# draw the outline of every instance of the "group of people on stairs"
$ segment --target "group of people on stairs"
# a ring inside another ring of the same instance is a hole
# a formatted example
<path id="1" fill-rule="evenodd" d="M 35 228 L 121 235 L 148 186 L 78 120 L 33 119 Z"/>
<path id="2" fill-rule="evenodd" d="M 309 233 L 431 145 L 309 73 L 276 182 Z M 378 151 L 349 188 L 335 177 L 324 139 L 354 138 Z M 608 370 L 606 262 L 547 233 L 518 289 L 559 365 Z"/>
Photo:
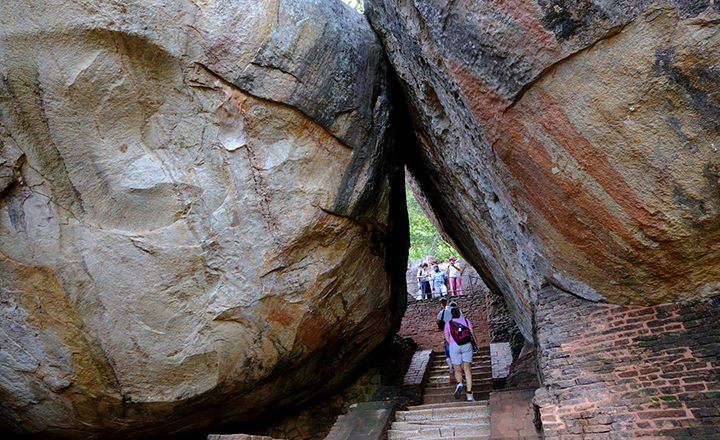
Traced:
<path id="1" fill-rule="evenodd" d="M 446 298 L 441 298 L 441 304 L 443 308 L 439 313 L 437 319 L 438 329 L 442 328 L 445 354 L 450 373 L 450 379 L 457 383 L 454 394 L 455 399 L 460 399 L 464 390 L 468 401 L 474 401 L 472 386 L 472 360 L 473 354 L 477 349 L 472 333 L 472 324 L 466 319 L 454 301 L 448 305 Z M 463 385 L 463 371 L 465 376 L 465 385 Z"/>
<path id="2" fill-rule="evenodd" d="M 460 269 L 457 264 L 455 256 L 450 256 L 447 269 L 442 272 L 437 264 L 433 266 L 433 272 L 429 271 L 429 267 L 428 263 L 423 263 L 417 274 L 417 278 L 420 284 L 421 299 L 430 299 L 432 296 L 439 297 L 447 295 L 447 288 L 445 284 L 446 279 L 449 280 L 450 290 L 451 296 L 460 295 L 464 295 Z"/>

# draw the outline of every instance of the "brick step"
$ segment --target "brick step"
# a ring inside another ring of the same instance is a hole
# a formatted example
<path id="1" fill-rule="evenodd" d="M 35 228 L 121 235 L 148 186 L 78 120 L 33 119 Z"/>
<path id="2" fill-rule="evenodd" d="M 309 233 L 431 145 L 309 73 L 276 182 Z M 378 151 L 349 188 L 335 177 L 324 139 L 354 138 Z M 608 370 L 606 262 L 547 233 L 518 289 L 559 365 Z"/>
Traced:
<path id="1" fill-rule="evenodd" d="M 486 425 L 462 425 L 448 426 L 428 427 L 411 430 L 396 430 L 391 428 L 388 432 L 388 440 L 410 440 L 436 438 L 441 438 L 474 437 L 489 438 L 490 434 L 490 427 L 487 423 Z"/>

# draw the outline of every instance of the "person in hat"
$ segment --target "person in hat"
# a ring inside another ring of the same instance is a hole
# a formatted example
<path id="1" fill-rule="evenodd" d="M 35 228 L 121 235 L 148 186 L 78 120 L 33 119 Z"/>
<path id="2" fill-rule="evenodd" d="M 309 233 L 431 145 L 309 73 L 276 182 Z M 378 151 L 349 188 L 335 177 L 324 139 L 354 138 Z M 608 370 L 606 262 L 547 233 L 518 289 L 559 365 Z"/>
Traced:
<path id="1" fill-rule="evenodd" d="M 456 296 L 456 291 L 458 295 L 464 295 L 464 291 L 463 289 L 460 270 L 457 264 L 454 256 L 450 256 L 449 263 L 447 270 L 447 274 L 449 281 L 450 287 L 450 291 L 452 296 Z"/>

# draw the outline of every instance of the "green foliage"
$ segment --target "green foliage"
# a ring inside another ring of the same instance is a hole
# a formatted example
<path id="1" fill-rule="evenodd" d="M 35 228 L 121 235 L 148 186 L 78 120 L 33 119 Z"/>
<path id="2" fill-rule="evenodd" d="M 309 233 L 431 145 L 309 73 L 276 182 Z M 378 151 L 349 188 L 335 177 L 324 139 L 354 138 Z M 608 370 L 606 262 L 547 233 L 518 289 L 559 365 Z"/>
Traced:
<path id="1" fill-rule="evenodd" d="M 343 2 L 344 2 L 353 8 L 357 11 L 361 13 L 363 13 L 363 0 L 343 0 Z"/>
<path id="2" fill-rule="evenodd" d="M 449 257 L 456 254 L 455 250 L 446 242 L 442 239 L 439 233 L 435 227 L 426 216 L 413 194 L 409 186 L 406 183 L 406 196 L 408 213 L 410 230 L 410 244 L 409 259 L 416 260 L 431 255 L 447 261 Z"/>

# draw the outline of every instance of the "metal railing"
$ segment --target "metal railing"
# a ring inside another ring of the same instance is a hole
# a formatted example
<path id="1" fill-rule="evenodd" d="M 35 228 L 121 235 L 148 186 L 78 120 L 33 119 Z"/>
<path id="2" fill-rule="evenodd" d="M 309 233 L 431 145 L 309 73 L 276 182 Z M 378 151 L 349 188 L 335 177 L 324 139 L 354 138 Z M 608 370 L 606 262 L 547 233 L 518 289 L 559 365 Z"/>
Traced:
<path id="1" fill-rule="evenodd" d="M 480 294 L 485 295 L 488 289 L 481 277 L 472 275 L 461 275 L 461 279 L 464 295 L 476 295 Z M 417 301 L 421 296 L 421 292 L 419 287 L 414 290 L 413 296 Z M 452 297 L 449 282 L 449 280 L 446 280 L 446 284 L 447 292 L 446 297 Z M 431 298 L 435 297 L 435 293 L 431 291 Z"/>

